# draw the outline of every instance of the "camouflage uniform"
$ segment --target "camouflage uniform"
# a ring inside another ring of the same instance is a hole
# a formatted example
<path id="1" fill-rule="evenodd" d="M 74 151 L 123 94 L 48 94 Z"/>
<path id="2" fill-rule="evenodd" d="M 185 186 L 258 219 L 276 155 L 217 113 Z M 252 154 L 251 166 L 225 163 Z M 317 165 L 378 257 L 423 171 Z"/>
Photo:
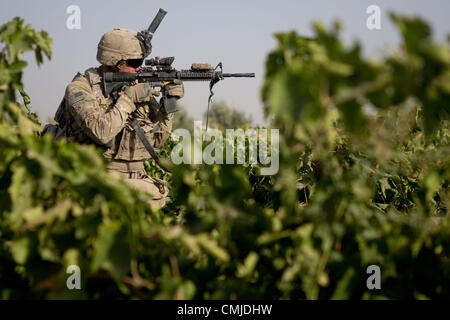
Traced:
<path id="1" fill-rule="evenodd" d="M 122 90 L 114 97 L 105 97 L 102 86 L 102 76 L 100 68 L 90 68 L 83 74 L 77 74 L 71 83 L 67 86 L 64 98 L 56 114 L 55 119 L 58 123 L 58 130 L 54 134 L 58 137 L 64 137 L 68 140 L 84 144 L 95 144 L 104 150 L 103 155 L 111 161 L 108 166 L 108 170 L 113 174 L 117 174 L 123 177 L 127 183 L 152 195 L 153 197 L 152 203 L 160 207 L 164 206 L 168 190 L 162 180 L 148 176 L 144 168 L 143 161 L 151 157 L 131 126 L 131 120 L 138 118 L 149 142 L 156 148 L 162 147 L 170 134 L 172 128 L 173 114 L 168 114 L 151 94 L 145 103 L 134 102 L 126 90 Z M 114 29 L 119 31 L 119 37 L 125 33 L 125 37 L 136 33 L 125 29 Z M 182 87 L 176 86 L 172 88 L 179 97 L 183 97 Z M 104 64 L 104 56 L 99 58 L 103 37 L 99 45 L 99 52 L 97 59 Z M 129 58 L 133 51 L 127 53 L 123 58 Z"/>

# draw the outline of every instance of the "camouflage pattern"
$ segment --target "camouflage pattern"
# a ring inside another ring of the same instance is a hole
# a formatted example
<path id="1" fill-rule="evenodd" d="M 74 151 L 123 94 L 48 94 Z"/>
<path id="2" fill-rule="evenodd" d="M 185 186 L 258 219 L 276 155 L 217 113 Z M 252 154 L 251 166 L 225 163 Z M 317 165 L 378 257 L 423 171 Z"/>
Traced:
<path id="1" fill-rule="evenodd" d="M 144 103 L 134 103 L 125 91 L 119 92 L 117 99 L 104 96 L 101 86 L 102 82 L 100 69 L 91 68 L 87 70 L 84 75 L 78 74 L 67 87 L 65 97 L 60 107 L 62 111 L 58 110 L 57 115 L 62 114 L 58 122 L 64 126 L 63 131 L 58 134 L 65 137 L 69 140 L 81 143 L 94 143 L 104 149 L 103 155 L 112 161 L 108 168 L 111 172 L 115 171 L 125 178 L 128 183 L 154 196 L 153 204 L 163 206 L 168 192 L 162 181 L 148 176 L 143 166 L 143 161 L 151 157 L 140 140 L 135 133 L 131 125 L 131 119 L 136 118 L 140 120 L 142 128 L 151 144 L 157 148 L 162 147 L 169 136 L 172 128 L 173 114 L 167 114 L 163 106 L 152 96 Z"/>
<path id="2" fill-rule="evenodd" d="M 104 34 L 101 39 L 98 45 L 97 56 L 97 61 L 102 64 L 108 66 L 115 66 L 120 60 L 135 59 L 143 59 L 144 57 L 141 44 L 137 37 L 137 32 L 128 29 L 116 28 Z"/>
<path id="3" fill-rule="evenodd" d="M 153 198 L 150 202 L 151 205 L 158 207 L 162 207 L 165 205 L 165 201 L 168 194 L 168 188 L 165 186 L 164 181 L 159 179 L 148 176 L 142 162 L 140 161 L 133 162 L 121 161 L 112 161 L 108 166 L 108 171 L 112 174 L 121 176 L 130 186 L 143 191 L 153 196 Z"/>
<path id="4" fill-rule="evenodd" d="M 181 98 L 184 96 L 184 85 L 182 84 L 174 84 L 169 86 L 168 85 L 167 92 L 168 96 L 174 97 Z"/>
<path id="5" fill-rule="evenodd" d="M 149 102 L 151 97 L 151 91 L 150 87 L 148 83 L 138 83 L 138 84 L 131 86 L 129 86 L 125 87 L 124 92 L 131 98 L 134 103 L 141 102 Z"/>
<path id="6" fill-rule="evenodd" d="M 89 69 L 85 72 L 85 76 L 78 76 L 67 86 L 65 95 L 66 103 L 66 110 L 70 115 L 83 134 L 96 143 L 100 145 L 106 145 L 112 141 L 124 127 L 129 116 L 136 108 L 130 97 L 122 92 L 114 104 L 111 97 L 106 98 L 101 91 L 101 78 L 98 70 L 93 69 Z M 86 141 L 77 141 L 81 143 Z"/>
<path id="7" fill-rule="evenodd" d="M 191 70 L 200 71 L 210 71 L 214 70 L 213 66 L 209 65 L 211 64 L 201 63 L 195 63 L 191 65 Z"/>

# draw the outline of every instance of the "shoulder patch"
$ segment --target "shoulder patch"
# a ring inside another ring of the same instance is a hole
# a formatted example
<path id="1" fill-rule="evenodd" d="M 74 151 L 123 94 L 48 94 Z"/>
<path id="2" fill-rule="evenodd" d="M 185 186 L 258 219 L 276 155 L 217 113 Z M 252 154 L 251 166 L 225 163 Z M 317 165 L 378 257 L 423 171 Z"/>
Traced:
<path id="1" fill-rule="evenodd" d="M 84 96 L 83 92 L 78 91 L 72 95 L 70 95 L 68 101 L 71 106 L 77 102 L 82 100 Z"/>

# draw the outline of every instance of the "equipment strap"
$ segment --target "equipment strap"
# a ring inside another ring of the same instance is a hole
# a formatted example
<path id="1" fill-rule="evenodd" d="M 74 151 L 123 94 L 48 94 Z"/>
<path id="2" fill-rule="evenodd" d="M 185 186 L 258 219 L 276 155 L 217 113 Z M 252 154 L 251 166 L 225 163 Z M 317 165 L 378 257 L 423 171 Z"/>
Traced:
<path id="1" fill-rule="evenodd" d="M 206 124 L 205 133 L 205 135 L 208 129 L 209 113 L 211 100 L 214 94 L 214 93 L 212 90 L 214 86 L 218 81 L 224 79 L 222 78 L 213 78 L 210 82 L 209 89 L 210 87 L 210 95 L 208 99 L 207 114 Z M 220 66 L 221 71 L 221 75 L 223 71 L 222 66 L 222 62 L 218 62 L 220 63 L 215 67 L 213 71 L 216 71 Z"/>
<path id="2" fill-rule="evenodd" d="M 135 119 L 134 119 L 131 124 L 137 135 L 143 144 L 145 148 L 155 161 L 158 165 L 162 169 L 167 172 L 172 172 L 168 169 L 161 163 L 159 158 L 155 151 L 146 137 L 144 132 L 141 127 L 140 124 L 139 120 Z"/>

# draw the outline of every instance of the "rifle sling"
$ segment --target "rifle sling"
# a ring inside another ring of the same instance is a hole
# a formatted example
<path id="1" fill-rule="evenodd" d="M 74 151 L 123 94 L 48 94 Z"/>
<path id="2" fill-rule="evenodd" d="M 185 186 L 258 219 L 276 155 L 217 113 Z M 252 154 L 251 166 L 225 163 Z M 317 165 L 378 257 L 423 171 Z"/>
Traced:
<path id="1" fill-rule="evenodd" d="M 160 168 L 167 172 L 171 171 L 168 169 L 161 163 L 159 158 L 155 151 L 146 137 L 144 132 L 140 126 L 140 122 L 136 119 L 134 119 L 131 124 L 135 131 L 137 135 L 143 144 L 145 148 L 155 161 Z"/>

